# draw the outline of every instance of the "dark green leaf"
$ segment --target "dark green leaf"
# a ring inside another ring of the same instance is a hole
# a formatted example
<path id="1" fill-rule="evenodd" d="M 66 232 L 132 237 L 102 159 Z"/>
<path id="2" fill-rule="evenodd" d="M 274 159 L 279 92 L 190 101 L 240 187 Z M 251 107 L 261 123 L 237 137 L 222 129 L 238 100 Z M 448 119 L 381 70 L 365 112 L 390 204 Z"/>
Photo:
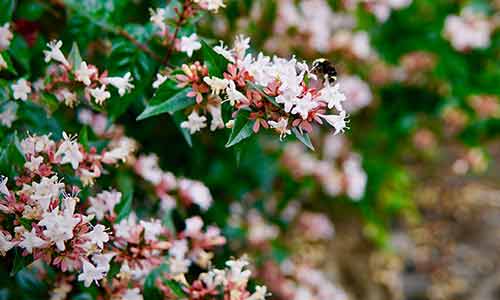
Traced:
<path id="1" fill-rule="evenodd" d="M 77 42 L 73 42 L 71 50 L 68 56 L 68 60 L 72 66 L 73 70 L 75 71 L 79 68 L 82 61 L 83 61 L 77 44 L 75 43 Z"/>
<path id="2" fill-rule="evenodd" d="M 185 299 L 187 295 L 184 292 L 180 283 L 176 281 L 172 280 L 164 280 L 163 283 L 167 285 L 170 289 L 173 294 L 177 296 L 179 300 L 181 299 Z"/>
<path id="3" fill-rule="evenodd" d="M 187 144 L 191 147 L 192 147 L 192 139 L 191 135 L 188 130 L 189 129 L 183 128 L 179 125 L 184 121 L 185 117 L 181 110 L 176 112 L 172 114 L 173 121 L 181 132 Z"/>
<path id="4" fill-rule="evenodd" d="M 0 24 L 4 24 L 9 22 L 11 20 L 15 5 L 15 1 L 13 0 L 0 0 Z"/>
<path id="5" fill-rule="evenodd" d="M 79 143 L 82 144 L 85 149 L 88 150 L 89 148 L 88 131 L 88 127 L 84 125 L 80 131 L 78 138 L 79 138 Z"/>
<path id="6" fill-rule="evenodd" d="M 118 188 L 122 194 L 122 198 L 120 202 L 115 206 L 115 213 L 117 214 L 116 223 L 118 223 L 129 215 L 132 209 L 133 194 L 134 192 L 133 185 L 133 181 L 131 177 L 125 174 L 121 174 L 118 178 Z"/>
<path id="7" fill-rule="evenodd" d="M 7 65 L 7 69 L 5 69 L 15 75 L 17 75 L 17 74 L 16 70 L 15 70 L 9 55 L 7 51 L 3 51 L 5 52 L 0 53 L 0 56 L 3 58 Z"/>
<path id="8" fill-rule="evenodd" d="M 167 272 L 169 267 L 165 265 L 161 265 L 161 266 L 153 270 L 146 278 L 144 284 L 144 299 L 153 300 L 160 300 L 164 299 L 163 294 L 156 286 L 156 280 L 160 277 L 163 272 Z"/>
<path id="9" fill-rule="evenodd" d="M 227 148 L 231 147 L 237 144 L 243 140 L 249 137 L 253 134 L 253 126 L 255 122 L 254 120 L 250 120 L 249 117 L 250 111 L 241 109 L 238 113 L 236 118 L 229 138 L 225 146 Z"/>
<path id="10" fill-rule="evenodd" d="M 293 133 L 298 140 L 310 149 L 314 151 L 315 150 L 314 146 L 313 146 L 309 136 L 307 133 L 303 133 L 303 134 L 296 128 L 295 127 L 291 129 Z"/>
<path id="11" fill-rule="evenodd" d="M 214 51 L 213 48 L 208 45 L 205 41 L 201 41 L 202 46 L 201 50 L 203 55 L 204 61 L 207 66 L 209 71 L 209 75 L 218 77 L 222 77 L 224 72 L 227 68 L 229 61 L 221 55 Z"/>
<path id="12" fill-rule="evenodd" d="M 142 120 L 154 116 L 165 113 L 170 113 L 172 114 L 178 111 L 195 104 L 195 98 L 186 96 L 191 90 L 191 88 L 186 88 L 179 91 L 170 98 L 163 102 L 159 104 L 146 106 L 145 110 L 137 117 L 137 120 Z"/>
<path id="13" fill-rule="evenodd" d="M 33 262 L 33 260 L 32 256 L 22 256 L 22 250 L 18 248 L 15 248 L 14 251 L 15 255 L 14 257 L 13 266 L 10 273 L 10 276 L 13 276 L 23 269 L 28 265 Z"/>

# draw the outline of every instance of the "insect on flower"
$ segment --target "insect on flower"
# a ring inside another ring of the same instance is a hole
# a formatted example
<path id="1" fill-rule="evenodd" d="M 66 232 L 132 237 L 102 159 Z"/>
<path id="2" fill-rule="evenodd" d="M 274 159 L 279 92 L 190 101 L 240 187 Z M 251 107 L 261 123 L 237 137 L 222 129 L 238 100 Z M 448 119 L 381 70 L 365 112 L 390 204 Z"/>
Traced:
<path id="1" fill-rule="evenodd" d="M 336 81 L 337 77 L 337 71 L 333 63 L 330 61 L 324 58 L 319 58 L 314 61 L 312 66 L 311 73 L 312 73 L 319 76 L 324 78 L 328 83 L 333 83 Z"/>

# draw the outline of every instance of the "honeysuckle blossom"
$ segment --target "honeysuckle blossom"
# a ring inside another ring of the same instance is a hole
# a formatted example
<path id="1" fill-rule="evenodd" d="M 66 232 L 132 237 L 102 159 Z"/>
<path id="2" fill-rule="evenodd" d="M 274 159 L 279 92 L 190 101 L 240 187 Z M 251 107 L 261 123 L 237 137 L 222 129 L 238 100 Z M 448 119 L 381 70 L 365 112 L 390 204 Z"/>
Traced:
<path id="1" fill-rule="evenodd" d="M 71 136 L 64 132 L 63 131 L 63 136 L 64 140 L 56 151 L 55 156 L 61 158 L 61 164 L 69 163 L 75 171 L 77 169 L 79 164 L 83 159 L 83 155 L 80 151 L 79 146 L 76 140 L 76 136 Z"/>
<path id="2" fill-rule="evenodd" d="M 45 226 L 46 229 L 43 232 L 46 237 L 52 242 L 56 244 L 57 249 L 60 251 L 64 251 L 66 248 L 65 242 L 73 238 L 73 230 L 76 225 L 80 222 L 79 218 L 73 216 L 73 211 L 69 210 L 65 210 L 62 212 L 57 208 L 48 213 L 46 213 L 43 218 L 39 223 L 40 226 Z"/>
<path id="3" fill-rule="evenodd" d="M 106 86 L 104 85 L 100 86 L 102 87 L 98 87 L 90 89 L 90 93 L 91 95 L 94 99 L 97 104 L 101 105 L 105 102 L 104 101 L 111 97 L 111 94 L 106 90 Z"/>
<path id="4" fill-rule="evenodd" d="M 305 120 L 308 116 L 310 111 L 315 108 L 319 105 L 319 103 L 315 101 L 313 101 L 311 93 L 307 93 L 303 98 L 299 99 L 294 107 L 291 112 L 294 114 L 300 114 L 300 116 Z"/>
<path id="5" fill-rule="evenodd" d="M 113 190 L 109 191 L 104 191 L 98 194 L 94 197 L 89 197 L 90 206 L 87 210 L 87 214 L 94 214 L 97 220 L 102 220 L 106 214 L 112 214 L 114 209 L 115 205 L 119 203 L 121 198 L 121 193 Z"/>
<path id="6" fill-rule="evenodd" d="M 93 264 L 86 260 L 82 260 L 83 266 L 83 272 L 77 276 L 79 281 L 83 281 L 85 286 L 88 287 L 95 281 L 97 284 L 97 282 L 105 277 L 106 273 L 102 268 L 99 268 L 93 265 Z"/>
<path id="7" fill-rule="evenodd" d="M 69 66 L 70 64 L 69 63 L 60 49 L 63 45 L 62 41 L 58 41 L 55 40 L 48 42 L 47 47 L 51 50 L 44 50 L 45 60 L 46 64 L 52 60 L 59 62 L 65 65 L 65 66 Z"/>
<path id="8" fill-rule="evenodd" d="M 233 80 L 229 81 L 228 85 L 226 89 L 226 93 L 227 97 L 226 100 L 229 101 L 231 106 L 235 106 L 234 105 L 243 101 L 247 100 L 246 96 L 236 89 L 236 85 L 235 84 Z"/>
<path id="9" fill-rule="evenodd" d="M 124 300 L 143 300 L 143 297 L 141 293 L 139 288 L 134 288 L 132 289 L 128 289 L 121 295 L 121 299 Z"/>
<path id="10" fill-rule="evenodd" d="M 339 106 L 342 101 L 343 103 L 343 107 L 348 113 L 352 113 L 370 104 L 372 100 L 373 96 L 371 91 L 369 85 L 358 76 L 348 76 L 340 78 L 338 85 L 341 88 L 336 90 L 337 95 L 336 99 L 340 102 L 331 103 L 338 109 L 337 103 Z M 336 98 L 332 94 L 331 99 Z M 349 99 L 349 101 L 345 101 L 345 99 Z M 330 108 L 330 102 L 329 105 Z"/>
<path id="11" fill-rule="evenodd" d="M 210 130 L 213 131 L 219 128 L 224 128 L 224 122 L 222 118 L 222 114 L 221 107 L 220 105 L 216 106 L 212 105 L 209 105 L 208 108 L 209 111 L 212 117 L 212 118 L 210 126 Z"/>
<path id="12" fill-rule="evenodd" d="M 164 76 L 160 73 L 157 73 L 156 76 L 156 80 L 153 82 L 152 87 L 156 89 L 160 87 L 168 78 L 168 76 Z"/>
<path id="13" fill-rule="evenodd" d="M 158 8 L 155 10 L 150 10 L 150 14 L 151 14 L 150 20 L 154 25 L 155 27 L 159 29 L 160 33 L 161 33 L 165 32 L 166 28 L 166 22 L 165 24 L 166 16 L 166 10 L 163 8 Z"/>
<path id="14" fill-rule="evenodd" d="M 25 185 L 24 184 L 22 192 L 28 194 L 40 207 L 44 211 L 48 210 L 50 204 L 53 200 L 58 198 L 64 186 L 63 182 L 59 182 L 57 175 L 53 175 L 52 177 L 42 177 L 39 183 L 33 182 L 31 186 Z"/>
<path id="15" fill-rule="evenodd" d="M 131 74 L 132 73 L 128 72 L 122 77 L 108 77 L 104 79 L 104 83 L 109 84 L 113 86 L 118 89 L 118 92 L 120 96 L 124 96 L 126 92 L 128 92 L 135 87 L 134 86 L 134 85 L 130 83 L 132 81 Z"/>
<path id="16" fill-rule="evenodd" d="M 219 8 L 221 8 L 225 7 L 224 0 L 194 0 L 194 2 L 204 9 L 211 11 L 217 12 Z"/>
<path id="17" fill-rule="evenodd" d="M 77 95 L 66 88 L 64 88 L 57 91 L 56 91 L 55 95 L 57 99 L 61 102 L 64 102 L 67 106 L 72 107 L 76 104 L 77 100 Z"/>
<path id="18" fill-rule="evenodd" d="M 454 48 L 459 51 L 466 51 L 470 49 L 484 49 L 489 47 L 491 43 L 491 39 L 492 27 L 485 16 L 479 13 L 471 11 L 472 9 L 465 8 L 459 16 L 455 15 L 449 15 L 445 20 L 444 29 L 443 34 L 451 43 Z"/>
<path id="19" fill-rule="evenodd" d="M 144 230 L 144 237 L 146 241 L 157 241 L 158 237 L 161 233 L 163 229 L 160 220 L 151 220 L 150 222 L 142 221 L 141 219 L 140 224 L 143 226 Z"/>
<path id="20" fill-rule="evenodd" d="M 19 99 L 25 101 L 28 99 L 28 94 L 31 93 L 31 89 L 30 84 L 27 80 L 23 79 L 19 79 L 16 83 L 12 85 L 13 95 L 14 99 Z"/>
<path id="21" fill-rule="evenodd" d="M 201 43 L 198 41 L 198 37 L 196 33 L 194 33 L 189 36 L 184 36 L 180 39 L 180 43 L 179 47 L 181 52 L 185 52 L 188 56 L 189 57 L 191 57 L 194 51 L 199 50 L 201 47 Z"/>
<path id="22" fill-rule="evenodd" d="M 268 123 L 271 127 L 272 128 L 276 129 L 276 130 L 280 135 L 280 139 L 283 140 L 283 138 L 287 135 L 291 134 L 291 130 L 288 127 L 288 119 L 282 118 L 277 122 L 275 121 L 268 121 Z"/>
<path id="23" fill-rule="evenodd" d="M 342 111 L 343 109 L 342 103 L 346 100 L 346 96 L 342 92 L 340 88 L 340 84 L 338 83 L 334 85 L 333 86 L 328 83 L 324 88 L 319 91 L 319 99 L 326 102 L 328 104 L 328 108 L 330 108 L 330 109 L 335 107 L 338 111 Z"/>
<path id="24" fill-rule="evenodd" d="M 44 240 L 38 237 L 35 228 L 31 228 L 33 229 L 30 231 L 25 231 L 22 235 L 22 241 L 17 245 L 20 247 L 24 248 L 28 253 L 32 253 L 34 248 L 41 248 L 46 246 L 47 242 Z"/>
<path id="25" fill-rule="evenodd" d="M 201 116 L 195 111 L 194 111 L 188 116 L 188 120 L 181 123 L 181 128 L 184 128 L 189 130 L 190 134 L 193 134 L 201 130 L 201 129 L 206 127 L 207 125 L 206 123 L 207 119 L 205 116 Z"/>
<path id="26" fill-rule="evenodd" d="M 10 30 L 10 24 L 8 23 L 6 23 L 2 26 L 0 26 L 0 51 L 8 48 L 13 37 L 13 35 L 11 31 Z"/>
<path id="27" fill-rule="evenodd" d="M 109 235 L 106 233 L 104 225 L 98 224 L 94 226 L 93 230 L 83 236 L 90 239 L 90 242 L 96 244 L 101 250 L 104 246 L 104 242 L 105 243 L 109 241 Z"/>
<path id="28" fill-rule="evenodd" d="M 203 81 L 210 86 L 213 95 L 219 95 L 221 91 L 225 90 L 228 86 L 229 84 L 229 80 L 225 79 L 221 79 L 216 77 L 206 77 L 202 79 L 204 80 Z"/>
<path id="29" fill-rule="evenodd" d="M 8 128 L 10 128 L 11 127 L 13 122 L 17 120 L 17 114 L 18 104 L 14 102 L 8 102 L 8 103 L 4 105 L 3 110 L 0 114 L 0 124 Z"/>
<path id="30" fill-rule="evenodd" d="M 0 254 L 1 256 L 5 256 L 6 252 L 13 248 L 16 244 L 17 243 L 10 241 L 12 240 L 11 236 L 5 234 L 4 232 L 0 231 Z"/>
<path id="31" fill-rule="evenodd" d="M 346 113 L 345 111 L 341 111 L 339 115 L 322 115 L 320 114 L 318 115 L 336 129 L 335 130 L 334 134 L 337 134 L 342 132 L 347 128 Z"/>
<path id="32" fill-rule="evenodd" d="M 38 156 L 38 157 L 33 156 L 32 158 L 31 156 L 31 160 L 26 161 L 24 165 L 24 167 L 33 172 L 37 171 L 43 161 L 43 157 L 42 156 Z"/>
<path id="33" fill-rule="evenodd" d="M 212 205 L 213 199 L 209 190 L 202 182 L 197 181 L 184 178 L 180 180 L 178 184 L 179 186 L 179 190 L 182 196 L 187 197 L 187 199 L 193 203 L 197 204 L 202 210 L 206 211 Z"/>
<path id="34" fill-rule="evenodd" d="M 78 81 L 83 82 L 88 87 L 91 83 L 91 79 L 90 79 L 95 73 L 96 75 L 96 70 L 93 66 L 89 67 L 85 61 L 81 61 L 79 68 L 75 71 L 75 79 Z"/>

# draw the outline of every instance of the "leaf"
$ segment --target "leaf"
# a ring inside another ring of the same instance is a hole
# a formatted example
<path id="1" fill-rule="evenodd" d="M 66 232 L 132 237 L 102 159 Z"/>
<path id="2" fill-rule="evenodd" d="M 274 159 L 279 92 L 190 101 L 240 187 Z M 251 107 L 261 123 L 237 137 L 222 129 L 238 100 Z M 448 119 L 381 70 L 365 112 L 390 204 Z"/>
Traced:
<path id="1" fill-rule="evenodd" d="M 79 68 L 82 61 L 83 61 L 77 44 L 75 43 L 77 42 L 73 42 L 71 50 L 68 56 L 68 61 L 71 63 L 73 71 L 75 71 Z"/>
<path id="2" fill-rule="evenodd" d="M 176 281 L 172 280 L 163 280 L 163 283 L 167 285 L 170 289 L 172 293 L 178 297 L 178 299 L 185 299 L 187 296 L 184 292 L 180 283 Z"/>
<path id="3" fill-rule="evenodd" d="M 209 71 L 209 75 L 218 77 L 222 77 L 224 72 L 227 68 L 229 62 L 226 58 L 214 51 L 212 47 L 209 46 L 206 42 L 201 40 L 202 48 L 201 48 L 204 61 L 207 66 Z"/>
<path id="4" fill-rule="evenodd" d="M 15 1 L 13 0 L 0 0 L 0 24 L 4 24 L 9 22 L 11 20 L 12 16 L 15 6 Z"/>
<path id="5" fill-rule="evenodd" d="M 159 276 L 164 272 L 168 272 L 168 266 L 164 264 L 162 264 L 162 265 L 150 272 L 146 278 L 144 282 L 144 299 L 153 300 L 160 300 L 164 299 L 163 294 L 156 286 L 156 281 Z"/>
<path id="6" fill-rule="evenodd" d="M 13 266 L 10 273 L 10 276 L 13 276 L 23 269 L 32 262 L 33 262 L 33 260 L 31 256 L 22 256 L 22 250 L 18 248 L 14 249 L 15 254 L 13 264 Z"/>
<path id="7" fill-rule="evenodd" d="M 48 288 L 46 284 L 38 277 L 36 272 L 32 269 L 28 268 L 24 268 L 24 269 L 18 272 L 15 277 L 16 282 L 19 287 L 22 291 L 24 295 L 29 296 L 28 300 L 29 299 L 45 299 L 48 295 Z"/>
<path id="8" fill-rule="evenodd" d="M 227 148 L 231 147 L 237 144 L 243 140 L 249 137 L 254 133 L 252 128 L 255 121 L 249 119 L 250 111 L 241 109 L 238 113 L 233 127 L 229 138 L 225 146 Z"/>
<path id="9" fill-rule="evenodd" d="M 173 219 L 173 209 L 168 209 L 170 210 L 165 211 L 164 215 L 162 219 L 162 225 L 163 225 L 171 231 L 174 235 L 176 234 L 176 230 L 175 225 Z"/>
<path id="10" fill-rule="evenodd" d="M 313 151 L 315 151 L 315 150 L 314 146 L 313 146 L 309 136 L 307 133 L 303 133 L 303 134 L 296 128 L 295 127 L 291 129 L 296 138 L 306 146 Z"/>
<path id="11" fill-rule="evenodd" d="M 3 51 L 5 52 L 0 53 L 0 55 L 4 60 L 6 62 L 7 66 L 6 70 L 10 72 L 15 75 L 17 75 L 17 73 L 13 65 L 9 55 L 7 51 Z"/>
<path id="12" fill-rule="evenodd" d="M 89 147 L 88 132 L 88 127 L 84 125 L 80 131 L 78 138 L 79 139 L 79 143 L 83 145 L 84 149 L 88 151 Z"/>
<path id="13" fill-rule="evenodd" d="M 147 105 L 145 109 L 137 118 L 137 120 L 143 120 L 150 117 L 165 113 L 170 113 L 172 114 L 178 111 L 195 104 L 195 98 L 186 96 L 191 90 L 191 88 L 186 88 L 181 90 L 174 95 L 172 97 L 161 103 L 156 105 Z"/>
<path id="14" fill-rule="evenodd" d="M 121 174 L 118 178 L 118 188 L 122 194 L 122 198 L 120 202 L 116 205 L 114 210 L 117 215 L 116 221 L 114 222 L 118 223 L 129 215 L 132 209 L 133 193 L 133 181 L 131 177 L 127 175 Z"/>
<path id="15" fill-rule="evenodd" d="M 188 130 L 189 129 L 183 128 L 179 125 L 184 121 L 185 116 L 184 115 L 181 111 L 178 111 L 172 114 L 172 116 L 174 122 L 181 132 L 187 144 L 191 147 L 192 147 L 192 139 L 191 135 Z"/>
<path id="16" fill-rule="evenodd" d="M 18 138 L 15 133 L 10 135 L 5 139 L 2 147 L 0 147 L 0 173 L 5 175 L 9 177 L 13 177 L 18 174 L 16 172 L 16 168 L 23 166 L 25 162 L 25 159 L 20 147 Z"/>

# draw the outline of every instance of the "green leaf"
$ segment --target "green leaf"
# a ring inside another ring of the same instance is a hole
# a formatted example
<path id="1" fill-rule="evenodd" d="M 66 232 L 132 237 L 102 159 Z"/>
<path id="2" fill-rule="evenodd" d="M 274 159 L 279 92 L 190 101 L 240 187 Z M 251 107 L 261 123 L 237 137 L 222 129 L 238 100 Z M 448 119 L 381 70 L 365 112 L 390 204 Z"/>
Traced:
<path id="1" fill-rule="evenodd" d="M 32 256 L 22 256 L 22 250 L 18 248 L 15 248 L 14 251 L 15 255 L 14 257 L 13 266 L 10 273 L 10 276 L 13 276 L 23 269 L 28 265 L 33 262 L 33 260 Z"/>
<path id="2" fill-rule="evenodd" d="M 34 269 L 24 268 L 16 274 L 15 279 L 19 287 L 22 291 L 24 295 L 28 296 L 29 294 L 29 299 L 45 299 L 48 295 L 48 288 L 46 284 L 39 277 Z"/>
<path id="3" fill-rule="evenodd" d="M 218 77 L 222 77 L 224 72 L 227 68 L 229 61 L 221 55 L 214 51 L 212 47 L 209 46 L 206 42 L 201 40 L 202 48 L 201 48 L 204 61 L 207 66 L 209 71 L 209 75 Z"/>
<path id="4" fill-rule="evenodd" d="M 41 102 L 48 113 L 51 114 L 59 108 L 60 103 L 55 96 L 56 95 L 46 93 L 42 93 L 40 97 L 40 102 Z"/>
<path id="5" fill-rule="evenodd" d="M 122 194 L 122 198 L 120 202 L 116 205 L 114 210 L 117 215 L 116 221 L 114 222 L 118 223 L 129 215 L 132 209 L 133 193 L 134 193 L 133 186 L 133 181 L 131 177 L 125 174 L 121 174 L 118 178 L 118 188 Z"/>
<path id="6" fill-rule="evenodd" d="M 12 16 L 15 6 L 15 1 L 13 0 L 0 0 L 0 24 L 4 24 L 10 21 L 11 21 Z"/>
<path id="7" fill-rule="evenodd" d="M 163 283 L 167 285 L 170 289 L 172 293 L 178 297 L 178 299 L 185 299 L 187 296 L 184 292 L 180 283 L 176 281 L 172 280 L 163 280 Z"/>
<path id="8" fill-rule="evenodd" d="M 78 138 L 79 139 L 79 143 L 83 145 L 84 149 L 88 151 L 89 147 L 88 132 L 88 127 L 84 125 L 80 131 Z"/>
<path id="9" fill-rule="evenodd" d="M 78 45 L 75 43 L 77 42 L 73 42 L 71 50 L 68 56 L 68 61 L 71 63 L 73 71 L 75 71 L 79 68 L 82 61 L 83 61 L 81 56 L 80 53 Z"/>
<path id="10" fill-rule="evenodd" d="M 227 148 L 231 147 L 237 144 L 243 140 L 249 137 L 253 134 L 253 126 L 256 120 L 250 120 L 249 117 L 250 111 L 241 109 L 238 113 L 236 118 L 229 138 L 225 146 Z"/>
<path id="11" fill-rule="evenodd" d="M 3 144 L 0 148 L 0 173 L 5 175 L 9 177 L 13 177 L 17 175 L 16 169 L 21 167 L 25 164 L 25 159 L 20 147 L 18 138 L 15 133 L 10 135 L 5 139 Z"/>
<path id="12" fill-rule="evenodd" d="M 170 210 L 165 211 L 164 215 L 162 219 L 162 224 L 171 231 L 174 235 L 176 234 L 176 230 L 175 225 L 173 219 L 173 209 L 168 209 Z"/>
<path id="13" fill-rule="evenodd" d="M 0 53 L 0 56 L 3 58 L 7 65 L 7 69 L 5 69 L 15 75 L 17 75 L 17 73 L 13 65 L 9 55 L 7 51 L 3 51 L 5 52 Z"/>
<path id="14" fill-rule="evenodd" d="M 160 300 L 164 299 L 163 294 L 156 286 L 156 281 L 163 272 L 167 272 L 168 270 L 168 266 L 164 264 L 162 264 L 162 265 L 150 272 L 150 273 L 146 278 L 144 282 L 144 299 L 153 300 Z"/>
<path id="15" fill-rule="evenodd" d="M 303 134 L 295 127 L 291 129 L 293 133 L 297 139 L 311 150 L 315 151 L 315 150 L 314 146 L 313 146 L 309 136 L 307 133 L 303 133 Z"/>
<path id="16" fill-rule="evenodd" d="M 137 120 L 141 120 L 164 113 L 168 113 L 172 114 L 178 111 L 195 104 L 195 98 L 186 96 L 191 90 L 191 88 L 186 88 L 179 91 L 165 101 L 159 104 L 153 105 L 147 105 L 145 109 L 137 118 Z"/>

